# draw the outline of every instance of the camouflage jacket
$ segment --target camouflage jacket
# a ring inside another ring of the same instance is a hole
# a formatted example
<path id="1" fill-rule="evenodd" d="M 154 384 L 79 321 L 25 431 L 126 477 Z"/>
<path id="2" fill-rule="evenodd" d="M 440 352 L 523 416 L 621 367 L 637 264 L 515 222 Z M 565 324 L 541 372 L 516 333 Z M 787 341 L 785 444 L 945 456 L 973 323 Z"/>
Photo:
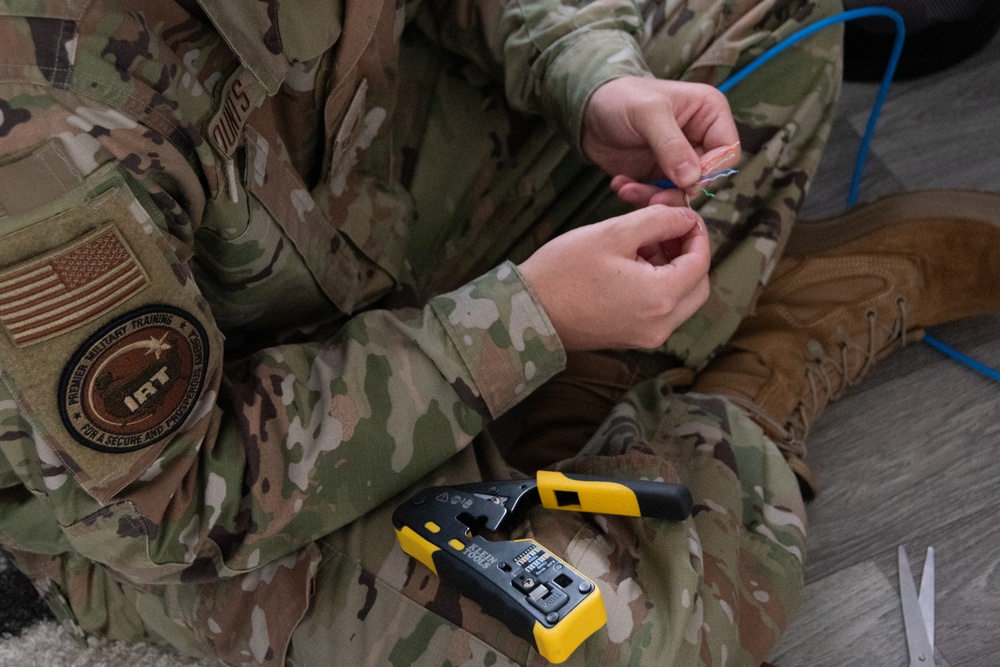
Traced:
<path id="1" fill-rule="evenodd" d="M 483 427 L 563 367 L 564 352 L 542 308 L 512 263 L 507 263 L 450 292 L 425 298 L 411 276 L 404 253 L 413 210 L 405 187 L 405 156 L 391 144 L 392 129 L 402 118 L 395 95 L 399 38 L 404 29 L 417 30 L 501 80 L 514 108 L 544 115 L 576 143 L 587 96 L 611 77 L 645 73 L 635 37 L 643 24 L 632 2 L 606 1 L 571 9 L 554 0 L 509 2 L 218 0 L 144 2 L 121 0 L 1 0 L 0 5 L 0 379 L 0 543 L 39 584 L 62 579 L 54 555 L 80 554 L 127 586 L 162 591 L 195 645 L 232 663 L 282 664 L 288 636 L 305 608 L 319 552 L 313 542 L 385 502 L 466 446 Z M 88 608 L 99 604 L 63 581 L 64 616 L 89 632 Z"/>

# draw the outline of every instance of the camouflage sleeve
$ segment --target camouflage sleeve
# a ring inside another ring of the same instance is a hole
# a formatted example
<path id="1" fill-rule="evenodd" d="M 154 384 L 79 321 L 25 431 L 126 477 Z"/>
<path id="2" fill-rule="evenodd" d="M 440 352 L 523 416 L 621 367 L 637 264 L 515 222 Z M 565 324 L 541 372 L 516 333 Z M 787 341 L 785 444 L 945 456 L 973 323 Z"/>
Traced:
<path id="1" fill-rule="evenodd" d="M 434 298 L 424 307 L 397 311 L 371 310 L 351 318 L 332 337 L 267 348 L 241 360 L 223 357 L 223 335 L 190 267 L 199 261 L 194 221 L 181 195 L 196 203 L 202 177 L 185 156 L 152 129 L 73 93 L 52 91 L 46 99 L 7 84 L 0 99 L 13 100 L 6 118 L 18 118 L 1 145 L 0 169 L 10 179 L 0 193 L 0 284 L 16 291 L 0 315 L 0 447 L 20 480 L 46 503 L 74 550 L 133 580 L 143 582 L 207 581 L 250 571 L 272 562 L 296 568 L 295 552 L 385 502 L 465 447 L 484 425 L 561 369 L 565 355 L 547 317 L 514 265 L 507 263 L 457 290 Z M 50 305 L 47 278 L 73 282 L 67 317 L 40 316 Z M 44 181 L 49 190 L 30 201 L 17 190 Z M 17 523 L 27 517 L 6 514 L 0 521 Z M 108 297 L 107 283 L 123 287 Z"/>
<path id="2" fill-rule="evenodd" d="M 502 79 L 509 102 L 518 110 L 546 115 L 578 149 L 581 144 L 583 113 L 591 95 L 603 83 L 625 76 L 652 76 L 643 58 L 639 44 L 644 23 L 640 10 L 633 0 L 599 0 L 591 2 L 570 2 L 555 0 L 519 0 L 500 3 L 486 3 L 474 0 L 451 1 L 427 0 L 417 13 L 416 21 L 424 32 L 451 50 L 470 59 L 483 69 Z"/>

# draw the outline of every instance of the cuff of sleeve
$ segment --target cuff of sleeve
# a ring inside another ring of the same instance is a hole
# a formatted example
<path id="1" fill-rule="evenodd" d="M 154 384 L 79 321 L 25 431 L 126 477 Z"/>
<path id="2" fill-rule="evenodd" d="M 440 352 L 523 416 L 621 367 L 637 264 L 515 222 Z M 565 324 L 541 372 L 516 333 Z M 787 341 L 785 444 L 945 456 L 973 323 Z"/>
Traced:
<path id="1" fill-rule="evenodd" d="M 474 386 L 478 389 L 492 416 L 497 418 L 565 367 L 565 351 L 543 307 L 513 263 L 507 262 L 457 290 L 432 298 L 429 303 L 461 356 Z"/>
<path id="2" fill-rule="evenodd" d="M 559 120 L 563 132 L 581 154 L 584 115 L 591 96 L 601 85 L 615 79 L 627 76 L 652 77 L 635 39 L 626 32 L 615 30 L 576 33 L 563 39 L 567 42 L 561 49 L 550 48 L 551 56 L 541 58 L 532 67 L 544 73 L 542 105 L 547 117 Z"/>

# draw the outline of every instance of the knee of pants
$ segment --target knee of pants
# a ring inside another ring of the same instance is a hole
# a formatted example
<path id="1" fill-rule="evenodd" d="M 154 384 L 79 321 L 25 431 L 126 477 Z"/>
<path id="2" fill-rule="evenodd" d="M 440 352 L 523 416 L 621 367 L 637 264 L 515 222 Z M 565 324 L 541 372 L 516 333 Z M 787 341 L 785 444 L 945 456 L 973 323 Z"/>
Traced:
<path id="1" fill-rule="evenodd" d="M 763 0 L 753 3 L 735 3 L 724 0 L 669 0 L 665 2 L 646 3 L 654 6 L 643 12 L 647 17 L 646 37 L 642 44 L 643 54 L 653 73 L 660 78 L 695 81 L 718 85 L 740 66 L 799 29 L 843 11 L 842 0 Z M 834 28 L 827 32 L 839 33 L 839 29 Z"/>

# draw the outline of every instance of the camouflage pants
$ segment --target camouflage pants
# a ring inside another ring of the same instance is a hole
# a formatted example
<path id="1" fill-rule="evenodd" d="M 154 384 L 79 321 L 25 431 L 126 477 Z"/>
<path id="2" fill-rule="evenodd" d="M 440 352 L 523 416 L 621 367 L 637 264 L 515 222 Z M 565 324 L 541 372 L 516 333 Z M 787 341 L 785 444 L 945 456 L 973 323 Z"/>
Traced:
<path id="1" fill-rule="evenodd" d="M 787 625 L 798 604 L 802 584 L 805 515 L 797 484 L 777 449 L 743 413 L 721 398 L 673 392 L 665 379 L 653 379 L 600 398 L 618 403 L 577 455 L 556 464 L 563 472 L 682 481 L 695 497 L 695 515 L 681 523 L 536 510 L 515 537 L 530 536 L 600 583 L 610 620 L 567 661 L 571 665 L 644 664 L 759 664 Z M 475 72 L 419 41 L 410 41 L 403 59 L 412 109 L 427 109 L 396 130 L 422 153 L 406 181 L 417 200 L 418 228 L 408 252 L 423 290 L 438 293 L 492 267 L 503 258 L 520 259 L 560 231 L 621 213 L 603 174 L 575 159 L 568 146 L 547 128 L 507 110 L 498 91 Z M 740 129 L 744 159 L 740 173 L 717 187 L 713 197 L 695 203 L 709 226 L 713 247 L 712 294 L 708 303 L 669 340 L 661 352 L 670 364 L 700 369 L 733 332 L 779 256 L 826 139 L 840 84 L 840 31 L 831 28 L 789 50 L 731 92 L 729 98 Z M 319 571 L 312 606 L 293 636 L 289 664 L 299 667 L 339 664 L 442 665 L 544 664 L 544 660 L 502 625 L 399 550 L 389 528 L 392 509 L 411 492 L 320 542 L 325 557 Z M 840 10 L 837 1 L 672 0 L 648 3 L 646 59 L 657 76 L 719 83 L 729 72 L 804 25 Z M 425 479 L 422 486 L 508 478 L 514 474 L 486 438 Z"/>

